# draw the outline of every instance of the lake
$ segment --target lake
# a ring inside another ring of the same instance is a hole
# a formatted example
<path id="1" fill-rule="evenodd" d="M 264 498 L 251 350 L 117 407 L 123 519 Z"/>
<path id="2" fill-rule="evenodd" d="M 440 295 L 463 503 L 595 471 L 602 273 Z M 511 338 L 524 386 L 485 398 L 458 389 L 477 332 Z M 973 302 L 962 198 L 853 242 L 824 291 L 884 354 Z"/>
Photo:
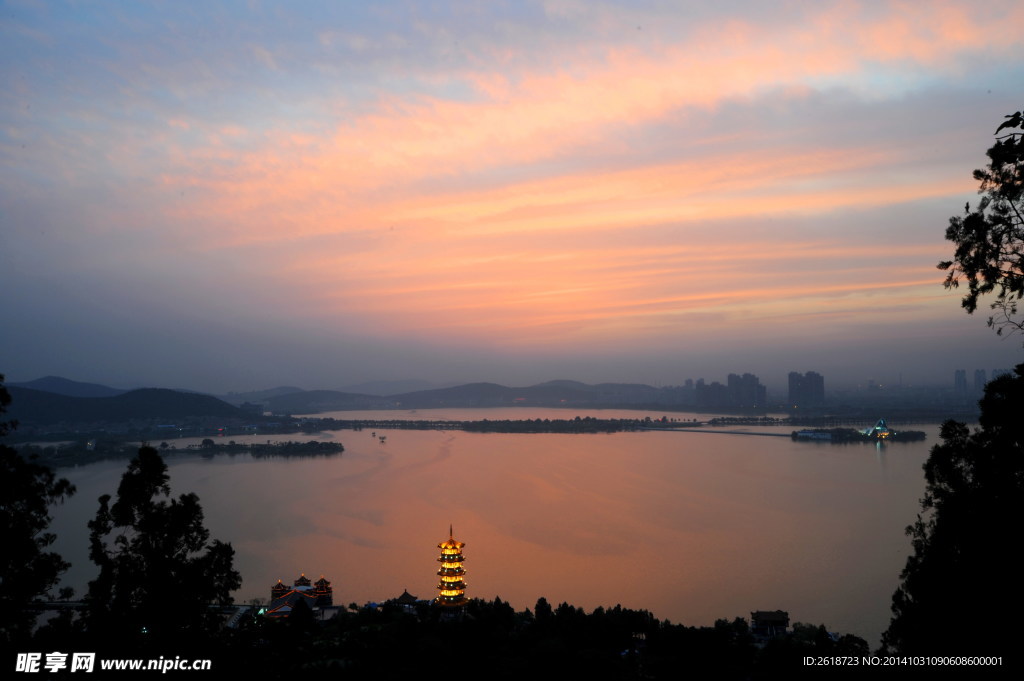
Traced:
<path id="1" fill-rule="evenodd" d="M 590 435 L 504 434 L 401 430 L 382 431 L 385 443 L 368 431 L 338 431 L 300 438 L 342 441 L 347 451 L 334 458 L 252 460 L 247 456 L 206 458 L 183 453 L 168 457 L 173 493 L 197 492 L 213 537 L 232 542 L 244 583 L 236 599 L 266 598 L 278 578 L 288 583 L 303 572 L 315 579 L 323 574 L 333 583 L 336 603 L 379 601 L 400 595 L 404 589 L 421 598 L 434 597 L 437 543 L 447 538 L 449 523 L 465 546 L 468 596 L 508 600 L 516 609 L 531 608 L 540 595 L 556 606 L 562 600 L 589 610 L 601 605 L 648 609 L 657 617 L 689 625 L 709 625 L 719 618 L 749 617 L 751 610 L 788 610 L 792 621 L 827 624 L 830 630 L 861 635 L 874 647 L 888 622 L 890 600 L 911 545 L 903 529 L 915 519 L 924 486 L 922 465 L 937 438 L 938 426 L 925 426 L 927 442 L 884 446 L 795 443 L 787 438 L 658 431 Z M 55 512 L 56 549 L 75 565 L 64 580 L 81 594 L 95 571 L 88 559 L 87 521 L 95 515 L 98 495 L 115 492 L 126 460 L 59 470 L 78 487 L 78 494 Z M 573 418 L 577 411 L 509 408 L 333 413 L 336 418 L 468 419 Z M 663 416 L 650 411 L 594 410 L 578 413 L 603 418 Z M 758 427 L 745 431 L 789 432 L 782 428 Z M 671 417 L 707 419 L 707 415 L 667 414 Z"/>

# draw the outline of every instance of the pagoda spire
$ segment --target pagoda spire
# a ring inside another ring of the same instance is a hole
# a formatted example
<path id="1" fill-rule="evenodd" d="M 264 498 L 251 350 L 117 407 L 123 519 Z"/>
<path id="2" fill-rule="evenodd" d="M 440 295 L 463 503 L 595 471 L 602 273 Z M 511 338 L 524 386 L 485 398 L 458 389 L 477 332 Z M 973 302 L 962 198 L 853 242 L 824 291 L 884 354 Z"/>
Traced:
<path id="1" fill-rule="evenodd" d="M 439 583 L 437 587 L 439 594 L 434 600 L 435 604 L 448 607 L 460 607 L 469 601 L 465 596 L 467 585 L 463 579 L 466 573 L 462 565 L 465 559 L 461 552 L 465 544 L 454 539 L 452 525 L 450 525 L 449 539 L 438 544 L 441 554 L 437 560 L 441 564 L 437 574 L 439 578 Z"/>

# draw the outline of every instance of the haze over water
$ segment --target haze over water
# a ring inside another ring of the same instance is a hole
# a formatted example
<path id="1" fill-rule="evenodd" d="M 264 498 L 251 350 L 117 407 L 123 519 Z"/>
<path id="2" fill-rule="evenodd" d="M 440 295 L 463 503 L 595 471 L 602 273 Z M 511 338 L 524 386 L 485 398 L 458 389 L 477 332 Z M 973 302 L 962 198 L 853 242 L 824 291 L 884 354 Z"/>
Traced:
<path id="1" fill-rule="evenodd" d="M 347 451 L 331 459 L 169 458 L 173 490 L 198 492 L 213 537 L 232 542 L 244 581 L 238 599 L 267 598 L 273 582 L 322 573 L 334 583 L 336 604 L 393 598 L 405 589 L 423 599 L 435 595 L 435 544 L 445 538 L 449 522 L 466 548 L 469 595 L 489 599 L 499 596 L 518 609 L 532 608 L 538 596 L 590 609 L 618 604 L 690 625 L 707 625 L 762 609 L 787 609 L 793 619 L 863 636 L 874 646 L 888 621 L 890 599 L 910 546 L 902 530 L 914 519 L 923 487 L 922 465 L 938 427 L 927 427 L 929 441 L 885 447 L 797 444 L 786 438 L 667 432 L 643 432 L 600 435 L 482 434 L 453 431 L 384 431 L 386 443 L 366 431 L 341 431 L 313 436 L 341 440 Z M 79 587 L 89 578 L 85 522 L 94 515 L 98 494 L 113 493 L 127 462 L 108 462 L 60 471 L 78 485 L 79 494 L 57 512 L 58 547 L 75 565 L 67 581 Z M 572 418 L 565 410 L 439 410 L 448 418 Z M 412 414 L 377 412 L 384 417 L 435 418 L 429 409 Z"/>

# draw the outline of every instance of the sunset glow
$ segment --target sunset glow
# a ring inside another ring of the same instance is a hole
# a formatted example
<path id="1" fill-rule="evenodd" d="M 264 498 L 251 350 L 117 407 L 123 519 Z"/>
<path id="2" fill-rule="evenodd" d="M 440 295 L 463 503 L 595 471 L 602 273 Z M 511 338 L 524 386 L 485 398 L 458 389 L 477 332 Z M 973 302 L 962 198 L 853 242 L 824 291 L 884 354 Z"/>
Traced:
<path id="1" fill-rule="evenodd" d="M 978 319 L 965 317 L 934 265 L 952 253 L 942 236 L 948 219 L 976 196 L 971 170 L 980 167 L 998 121 L 1021 106 L 1024 6 L 1016 2 L 750 4 L 590 3 L 554 0 L 506 5 L 334 4 L 103 5 L 4 3 L 0 111 L 2 315 L 13 328 L 0 343 L 9 380 L 59 372 L 82 380 L 146 380 L 198 388 L 255 389 L 286 382 L 329 388 L 374 378 L 524 381 L 536 378 L 678 382 L 711 366 L 770 371 L 748 360 L 764 349 L 792 365 L 829 347 L 853 380 L 859 370 L 848 353 L 893 344 L 891 360 L 921 379 L 951 374 L 954 364 L 1011 365 L 1019 344 L 999 342 Z M 929 352 L 899 353 L 914 332 L 929 338 Z M 251 362 L 251 370 L 223 358 L 239 351 Z M 595 370 L 615 357 L 617 372 Z M 772 366 L 780 372 L 822 366 Z"/>

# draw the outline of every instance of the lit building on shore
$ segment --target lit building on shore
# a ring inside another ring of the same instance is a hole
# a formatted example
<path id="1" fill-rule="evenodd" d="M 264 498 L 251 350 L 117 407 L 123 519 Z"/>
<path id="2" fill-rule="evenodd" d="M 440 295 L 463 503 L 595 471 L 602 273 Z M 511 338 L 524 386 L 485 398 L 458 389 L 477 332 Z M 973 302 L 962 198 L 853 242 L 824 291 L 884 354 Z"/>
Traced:
<path id="1" fill-rule="evenodd" d="M 288 617 L 301 600 L 311 610 L 320 614 L 321 618 L 326 611 L 333 610 L 333 590 L 329 581 L 325 579 L 323 575 L 314 583 L 303 573 L 295 581 L 293 586 L 289 587 L 280 580 L 271 588 L 271 601 L 265 612 L 266 617 L 277 618 Z"/>
<path id="2" fill-rule="evenodd" d="M 450 525 L 449 539 L 437 545 L 441 553 L 437 560 L 441 564 L 437 574 L 439 578 L 439 583 L 437 587 L 439 594 L 434 600 L 435 604 L 447 607 L 459 607 L 469 602 L 464 593 L 467 586 L 464 580 L 465 571 L 462 565 L 465 559 L 461 552 L 465 544 L 454 539 L 452 529 Z"/>

